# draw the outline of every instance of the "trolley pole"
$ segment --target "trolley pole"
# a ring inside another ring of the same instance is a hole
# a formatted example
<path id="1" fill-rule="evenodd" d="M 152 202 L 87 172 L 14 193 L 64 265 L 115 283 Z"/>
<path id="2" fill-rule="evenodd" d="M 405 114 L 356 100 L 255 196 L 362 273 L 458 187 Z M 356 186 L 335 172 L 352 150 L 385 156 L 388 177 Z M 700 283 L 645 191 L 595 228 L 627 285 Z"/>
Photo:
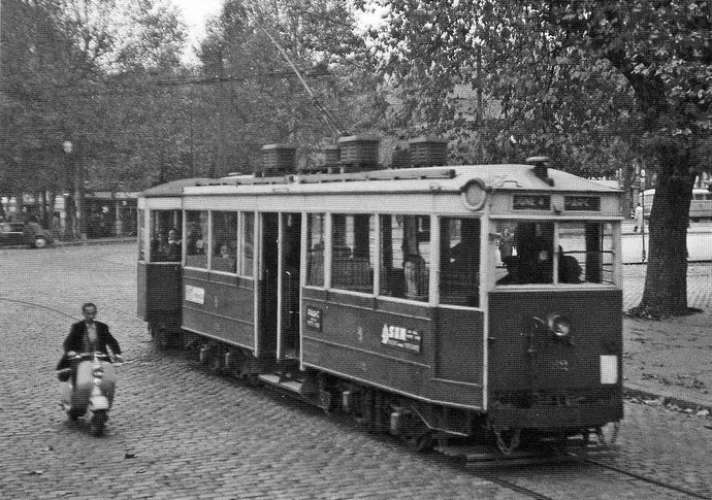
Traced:
<path id="1" fill-rule="evenodd" d="M 645 232 L 645 183 L 646 185 L 645 178 L 646 174 L 644 169 L 641 169 L 640 174 L 640 185 L 641 197 L 642 217 L 641 224 L 642 246 L 642 252 L 641 261 L 644 262 L 646 261 L 646 255 Z"/>

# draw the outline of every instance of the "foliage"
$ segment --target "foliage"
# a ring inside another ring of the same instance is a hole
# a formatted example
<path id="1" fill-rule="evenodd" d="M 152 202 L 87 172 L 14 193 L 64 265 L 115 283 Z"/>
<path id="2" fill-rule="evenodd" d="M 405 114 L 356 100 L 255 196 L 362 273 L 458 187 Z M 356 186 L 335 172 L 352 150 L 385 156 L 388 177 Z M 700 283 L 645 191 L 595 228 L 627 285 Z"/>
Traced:
<path id="1" fill-rule="evenodd" d="M 221 81 L 210 88 L 215 111 L 212 124 L 215 158 L 218 172 L 224 172 L 233 157 L 233 166 L 245 169 L 246 157 L 254 164 L 259 146 L 271 142 L 318 143 L 324 136 L 340 134 L 329 123 L 336 120 L 343 131 L 363 131 L 375 125 L 385 105 L 379 93 L 371 59 L 363 40 L 356 32 L 353 12 L 348 3 L 342 0 L 264 0 L 257 2 L 230 0 L 225 5 L 221 15 L 209 28 L 209 35 L 201 47 L 200 56 L 205 76 Z M 273 40 L 283 49 L 313 91 L 315 98 L 311 97 Z M 233 139 L 232 144 L 225 145 L 227 135 Z"/>
<path id="2" fill-rule="evenodd" d="M 587 173 L 573 166 L 587 158 L 607 159 L 598 152 L 625 150 L 627 158 L 636 155 L 658 170 L 657 200 L 653 207 L 649 274 L 642 306 L 668 314 L 686 311 L 684 230 L 694 174 L 705 166 L 700 152 L 709 147 L 712 62 L 710 1 L 678 0 L 641 1 L 606 0 L 497 2 L 492 0 L 452 1 L 446 10 L 438 3 L 415 0 L 384 0 L 380 3 L 388 8 L 388 29 L 374 34 L 386 62 L 383 69 L 412 97 L 406 109 L 418 110 L 425 126 L 458 138 L 466 131 L 478 133 L 483 155 L 510 156 L 513 143 L 519 146 L 516 153 L 547 153 L 567 169 Z M 475 120 L 460 120 L 450 92 L 458 84 L 474 88 L 483 97 L 498 104 L 501 112 L 484 117 L 480 100 Z"/>

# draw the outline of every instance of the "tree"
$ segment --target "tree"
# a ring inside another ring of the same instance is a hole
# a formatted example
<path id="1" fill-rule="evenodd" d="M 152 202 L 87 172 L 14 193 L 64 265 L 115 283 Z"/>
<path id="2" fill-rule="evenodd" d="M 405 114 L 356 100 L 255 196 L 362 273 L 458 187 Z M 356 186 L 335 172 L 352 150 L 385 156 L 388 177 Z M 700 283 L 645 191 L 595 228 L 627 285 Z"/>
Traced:
<path id="1" fill-rule="evenodd" d="M 649 265 L 644 294 L 636 313 L 655 316 L 684 314 L 688 311 L 686 289 L 686 230 L 693 180 L 703 166 L 703 151 L 709 148 L 712 59 L 710 2 L 691 0 L 628 1 L 606 0 L 497 2 L 493 0 L 455 1 L 445 10 L 437 3 L 418 0 L 384 0 L 379 2 L 389 9 L 387 29 L 374 35 L 382 50 L 385 72 L 399 83 L 419 90 L 421 116 L 443 130 L 463 128 L 452 107 L 451 94 L 455 84 L 470 86 L 501 106 L 501 112 L 487 121 L 497 133 L 482 133 L 485 151 L 495 155 L 547 152 L 559 163 L 594 158 L 601 167 L 621 150 L 638 156 L 657 172 L 656 198 L 651 212 Z M 483 120 L 471 127 L 480 132 Z M 611 152 L 603 156 L 596 152 L 601 149 Z M 564 163 L 564 168 L 582 173 Z"/>
<path id="2" fill-rule="evenodd" d="M 208 29 L 208 36 L 201 46 L 200 57 L 205 76 L 216 81 L 209 90 L 215 112 L 207 127 L 213 129 L 211 140 L 217 172 L 225 172 L 232 158 L 237 167 L 245 168 L 244 157 L 255 161 L 260 145 L 270 142 L 290 142 L 302 144 L 318 144 L 327 136 L 339 135 L 330 123 L 329 115 L 335 116 L 341 130 L 360 131 L 373 127 L 378 121 L 384 108 L 367 46 L 357 32 L 353 12 L 348 2 L 341 0 L 321 0 L 314 2 L 302 0 L 263 0 L 255 3 L 231 0 L 226 3 L 220 16 Z M 295 66 L 317 97 L 313 100 L 290 65 Z"/>

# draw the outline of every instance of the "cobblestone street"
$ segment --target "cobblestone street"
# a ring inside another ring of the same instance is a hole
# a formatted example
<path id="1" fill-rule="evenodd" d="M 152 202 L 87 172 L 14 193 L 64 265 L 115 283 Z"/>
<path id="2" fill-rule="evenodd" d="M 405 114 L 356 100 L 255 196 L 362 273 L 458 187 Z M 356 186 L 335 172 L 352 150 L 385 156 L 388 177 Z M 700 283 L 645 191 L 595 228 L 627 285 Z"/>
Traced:
<path id="1" fill-rule="evenodd" d="M 418 455 L 388 437 L 374 435 L 264 389 L 251 388 L 227 378 L 209 375 L 180 354 L 155 352 L 144 323 L 136 318 L 135 246 L 125 245 L 55 248 L 43 250 L 0 250 L 0 386 L 0 440 L 0 498 L 447 498 L 527 498 L 522 494 L 432 454 Z M 663 407 L 627 402 L 619 440 L 620 452 L 608 461 L 629 470 L 712 497 L 712 454 L 708 453 L 712 435 L 711 418 L 684 414 Z M 118 369 L 119 382 L 115 404 L 103 438 L 90 437 L 85 421 L 70 424 L 58 406 L 59 396 L 54 367 L 61 353 L 60 345 L 72 322 L 80 318 L 80 304 L 93 300 L 99 307 L 98 319 L 107 323 L 121 344 L 127 363 Z M 501 477 L 552 498 L 685 498 L 682 494 L 620 476 L 594 466 L 581 464 L 504 470 Z M 626 268 L 626 306 L 630 307 L 635 297 L 637 267 Z M 700 308 L 706 292 L 700 291 L 698 302 L 689 304 Z"/>

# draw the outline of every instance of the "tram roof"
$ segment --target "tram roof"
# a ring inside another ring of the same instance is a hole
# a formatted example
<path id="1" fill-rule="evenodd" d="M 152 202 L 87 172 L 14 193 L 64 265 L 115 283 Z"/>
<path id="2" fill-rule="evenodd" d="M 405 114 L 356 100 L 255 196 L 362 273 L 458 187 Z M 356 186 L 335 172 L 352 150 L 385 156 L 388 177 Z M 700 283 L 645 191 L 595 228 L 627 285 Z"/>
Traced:
<path id="1" fill-rule="evenodd" d="M 204 178 L 183 179 L 156 186 L 145 191 L 140 195 L 147 197 L 166 197 L 188 195 L 232 194 L 241 193 L 250 194 L 281 193 L 317 193 L 390 192 L 458 192 L 470 181 L 478 179 L 488 188 L 498 191 L 526 191 L 618 193 L 618 189 L 559 170 L 549 168 L 547 173 L 554 185 L 549 184 L 546 180 L 536 176 L 532 165 L 512 164 L 492 165 L 473 165 L 379 170 L 337 174 L 305 174 L 270 177 L 255 177 L 247 175 L 229 176 L 216 179 Z"/>
<path id="2" fill-rule="evenodd" d="M 216 179 L 208 178 L 186 178 L 172 181 L 154 186 L 145 190 L 138 195 L 142 197 L 171 197 L 182 196 L 184 192 L 184 188 L 190 186 L 207 185 L 216 181 Z"/>

